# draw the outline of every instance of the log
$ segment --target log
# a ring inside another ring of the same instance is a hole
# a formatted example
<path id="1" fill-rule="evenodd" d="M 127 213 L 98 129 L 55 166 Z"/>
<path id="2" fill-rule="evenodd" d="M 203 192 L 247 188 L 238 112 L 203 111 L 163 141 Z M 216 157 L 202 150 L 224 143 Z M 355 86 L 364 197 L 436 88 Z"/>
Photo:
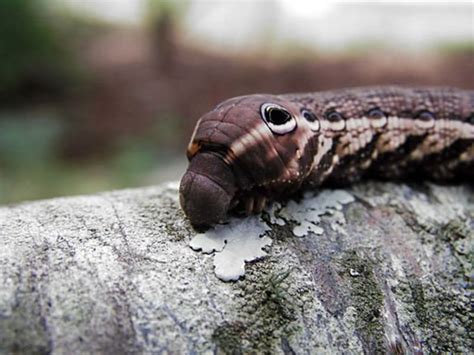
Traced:
<path id="1" fill-rule="evenodd" d="M 0 208 L 0 353 L 108 353 L 222 354 L 261 353 L 299 354 L 314 353 L 470 353 L 473 343 L 472 283 L 474 254 L 474 195 L 471 187 L 369 182 L 343 190 L 325 190 L 282 205 L 275 204 L 259 217 L 233 219 L 230 224 L 199 235 L 193 230 L 179 207 L 176 183 L 147 188 L 24 203 Z"/>

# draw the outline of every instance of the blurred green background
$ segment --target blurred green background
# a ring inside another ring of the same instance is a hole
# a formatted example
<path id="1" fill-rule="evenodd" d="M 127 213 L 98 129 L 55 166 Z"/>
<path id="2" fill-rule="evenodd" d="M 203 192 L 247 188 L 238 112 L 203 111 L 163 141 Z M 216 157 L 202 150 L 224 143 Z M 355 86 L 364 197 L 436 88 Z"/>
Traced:
<path id="1" fill-rule="evenodd" d="M 291 0 L 258 1 L 62 0 L 0 0 L 0 204 L 64 195 L 87 193 L 110 189 L 148 185 L 179 178 L 186 166 L 184 153 L 188 138 L 199 116 L 227 97 L 257 92 L 283 93 L 375 84 L 448 85 L 472 89 L 474 84 L 474 23 L 472 2 L 421 3 L 367 3 Z"/>

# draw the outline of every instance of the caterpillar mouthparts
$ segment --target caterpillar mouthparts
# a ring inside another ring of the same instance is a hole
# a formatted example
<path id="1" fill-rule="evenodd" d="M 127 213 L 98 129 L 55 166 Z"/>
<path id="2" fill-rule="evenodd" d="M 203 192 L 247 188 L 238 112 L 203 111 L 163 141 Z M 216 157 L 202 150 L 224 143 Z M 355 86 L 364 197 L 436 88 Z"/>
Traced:
<path id="1" fill-rule="evenodd" d="M 198 154 L 192 158 L 188 169 L 182 178 L 180 186 L 180 202 L 181 206 L 194 228 L 199 230 L 224 221 L 227 219 L 227 214 L 236 191 L 234 177 L 230 167 L 223 162 L 222 158 L 215 154 L 204 152 Z"/>

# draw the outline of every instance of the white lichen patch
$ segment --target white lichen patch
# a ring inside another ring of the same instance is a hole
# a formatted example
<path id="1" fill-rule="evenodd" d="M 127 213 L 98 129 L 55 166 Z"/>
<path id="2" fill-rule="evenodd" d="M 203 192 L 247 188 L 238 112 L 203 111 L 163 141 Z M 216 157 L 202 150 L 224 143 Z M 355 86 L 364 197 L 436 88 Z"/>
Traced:
<path id="1" fill-rule="evenodd" d="M 245 263 L 257 260 L 267 255 L 263 248 L 272 244 L 272 240 L 264 234 L 271 229 L 271 225 L 284 226 L 288 220 L 297 223 L 293 230 L 293 234 L 298 237 L 303 237 L 311 232 L 318 235 L 323 234 L 324 230 L 319 224 L 321 216 L 326 214 L 341 215 L 336 220 L 344 222 L 344 216 L 340 211 L 344 205 L 354 201 L 354 197 L 345 191 L 339 190 L 328 190 L 316 195 L 308 193 L 301 202 L 290 201 L 285 207 L 278 203 L 274 203 L 265 211 L 269 217 L 269 225 L 259 217 L 255 216 L 244 218 L 232 218 L 228 224 L 216 226 L 212 229 L 204 233 L 198 234 L 188 243 L 192 249 L 208 254 L 214 252 L 214 271 L 217 277 L 224 281 L 237 280 L 245 274 Z"/>
<path id="2" fill-rule="evenodd" d="M 406 199 L 408 203 L 408 208 L 414 212 L 420 224 L 427 225 L 435 223 L 438 224 L 445 224 L 454 219 L 464 217 L 465 205 L 469 203 L 465 200 L 456 199 L 452 198 L 453 192 L 459 187 L 448 187 L 431 184 L 428 186 L 430 186 L 436 199 L 429 199 L 425 194 L 419 193 L 412 193 L 406 196 Z"/>
<path id="3" fill-rule="evenodd" d="M 313 222 L 304 221 L 299 225 L 295 226 L 293 230 L 293 234 L 298 237 L 302 237 L 307 236 L 308 232 L 312 232 L 317 235 L 319 235 L 323 234 L 324 230 L 320 227 L 313 223 Z"/>
<path id="4" fill-rule="evenodd" d="M 323 230 L 319 225 L 321 216 L 327 214 L 331 214 L 342 209 L 343 205 L 347 204 L 354 201 L 354 197 L 346 191 L 340 190 L 326 190 L 316 195 L 310 193 L 306 193 L 303 200 L 299 203 L 291 200 L 279 213 L 281 217 L 288 221 L 292 221 L 297 223 L 293 230 L 293 234 L 298 237 L 302 237 L 307 235 L 310 231 L 316 234 L 323 234 Z"/>
<path id="5" fill-rule="evenodd" d="M 238 219 L 234 218 L 230 220 L 229 224 L 223 225 L 218 225 L 205 233 L 199 234 L 194 237 L 189 244 L 192 249 L 196 250 L 200 250 L 205 253 L 210 253 L 214 252 L 214 270 L 217 277 L 224 281 L 237 280 L 245 274 L 245 262 L 250 262 L 262 258 L 267 254 L 262 248 L 271 245 L 272 241 L 269 237 L 264 235 L 271 228 L 257 216 L 254 216 L 246 218 Z"/>
<path id="6" fill-rule="evenodd" d="M 270 219 L 270 223 L 273 225 L 278 225 L 282 226 L 286 224 L 284 219 L 278 217 L 278 213 L 281 209 L 282 207 L 280 203 L 276 202 L 274 202 L 265 210 L 268 214 Z"/>

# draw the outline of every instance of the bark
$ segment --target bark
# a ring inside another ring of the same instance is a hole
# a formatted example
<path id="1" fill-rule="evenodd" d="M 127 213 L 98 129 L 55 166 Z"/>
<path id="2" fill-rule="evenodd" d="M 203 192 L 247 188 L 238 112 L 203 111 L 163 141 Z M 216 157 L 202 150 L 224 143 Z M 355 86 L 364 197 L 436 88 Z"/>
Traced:
<path id="1" fill-rule="evenodd" d="M 386 352 L 393 353 L 470 352 L 473 344 L 471 301 L 473 260 L 474 194 L 469 186 L 445 187 L 430 184 L 414 185 L 368 182 L 346 190 L 354 199 L 314 214 L 316 200 L 308 197 L 292 205 L 293 215 L 283 208 L 275 214 L 265 213 L 263 217 L 269 227 L 265 234 L 273 241 L 263 259 L 246 264 L 246 274 L 235 282 L 222 282 L 214 273 L 213 255 L 194 251 L 188 246 L 195 234 L 179 207 L 176 184 L 20 204 L 0 208 L 0 353 L 226 353 L 280 353 L 284 354 Z M 309 226 L 310 233 L 301 238 L 301 229 Z"/>

